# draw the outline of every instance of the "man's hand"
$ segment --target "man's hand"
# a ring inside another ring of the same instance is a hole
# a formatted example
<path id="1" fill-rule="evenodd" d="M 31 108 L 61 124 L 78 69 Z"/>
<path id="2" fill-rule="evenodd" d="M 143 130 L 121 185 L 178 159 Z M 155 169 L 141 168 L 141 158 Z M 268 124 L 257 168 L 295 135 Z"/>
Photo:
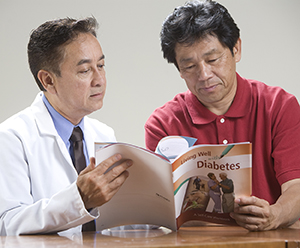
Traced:
<path id="1" fill-rule="evenodd" d="M 253 196 L 251 197 L 244 197 L 236 199 L 235 202 L 236 205 L 233 213 L 230 214 L 231 217 L 236 220 L 237 224 L 251 231 L 267 230 L 274 229 L 272 225 L 276 216 L 268 202 L 262 199 Z"/>
<path id="2" fill-rule="evenodd" d="M 233 213 L 230 214 L 232 218 L 234 218 L 239 225 L 251 231 L 255 231 L 270 230 L 280 228 L 285 228 L 287 227 L 300 229 L 300 224 L 299 220 L 300 216 L 300 196 L 299 192 L 300 184 L 300 179 L 298 178 L 286 182 L 281 185 L 282 194 L 278 199 L 275 204 L 271 205 L 266 201 L 253 196 L 251 197 L 244 197 L 236 199 L 235 202 L 236 206 Z"/>
<path id="3" fill-rule="evenodd" d="M 90 158 L 90 165 L 81 172 L 78 177 L 77 182 L 77 186 L 81 195 L 81 196 L 87 210 L 88 209 L 98 207 L 109 201 L 116 193 L 123 184 L 129 175 L 127 170 L 132 164 L 132 160 L 127 160 L 120 164 L 116 166 L 112 169 L 106 173 L 107 169 L 122 159 L 121 154 L 115 154 L 115 155 L 105 160 L 95 167 L 95 158 Z"/>

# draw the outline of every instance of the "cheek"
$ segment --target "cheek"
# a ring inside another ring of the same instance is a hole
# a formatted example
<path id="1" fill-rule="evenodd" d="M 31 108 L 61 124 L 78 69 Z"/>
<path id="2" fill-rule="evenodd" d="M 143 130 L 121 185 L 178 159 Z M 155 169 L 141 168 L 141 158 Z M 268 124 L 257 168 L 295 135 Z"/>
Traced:
<path id="1" fill-rule="evenodd" d="M 187 86 L 189 90 L 193 92 L 195 88 L 196 84 L 191 78 L 184 78 L 184 80 L 186 84 L 186 86 Z"/>
<path id="2" fill-rule="evenodd" d="M 180 74 L 181 78 L 185 80 L 184 81 L 186 82 L 186 84 L 191 86 L 196 84 L 197 80 L 197 77 L 195 73 L 183 73 L 185 74 Z"/>
<path id="3" fill-rule="evenodd" d="M 85 94 L 88 92 L 89 92 L 90 87 L 90 83 L 88 82 L 82 81 L 80 81 L 75 84 L 74 85 L 74 89 L 77 93 L 78 94 L 80 95 Z"/>

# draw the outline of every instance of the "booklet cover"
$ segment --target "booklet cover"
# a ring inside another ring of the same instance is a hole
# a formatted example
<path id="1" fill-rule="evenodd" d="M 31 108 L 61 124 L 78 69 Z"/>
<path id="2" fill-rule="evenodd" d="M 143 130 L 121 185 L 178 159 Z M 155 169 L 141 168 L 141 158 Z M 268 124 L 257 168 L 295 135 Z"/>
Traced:
<path id="1" fill-rule="evenodd" d="M 197 139 L 188 137 L 174 136 L 169 136 L 162 139 L 158 145 L 155 153 L 140 147 L 124 143 L 95 143 L 95 155 L 97 164 L 116 153 L 120 153 L 124 159 L 133 159 L 133 166 L 128 169 L 129 176 L 121 188 L 109 202 L 99 207 L 100 213 L 100 219 L 97 223 L 97 230 L 101 230 L 122 225 L 147 224 L 167 227 L 172 230 L 177 230 L 183 224 L 189 221 L 197 221 L 230 225 L 236 225 L 235 221 L 228 215 L 233 209 L 233 202 L 236 197 L 251 195 L 251 143 L 239 143 L 223 145 L 193 145 Z"/>

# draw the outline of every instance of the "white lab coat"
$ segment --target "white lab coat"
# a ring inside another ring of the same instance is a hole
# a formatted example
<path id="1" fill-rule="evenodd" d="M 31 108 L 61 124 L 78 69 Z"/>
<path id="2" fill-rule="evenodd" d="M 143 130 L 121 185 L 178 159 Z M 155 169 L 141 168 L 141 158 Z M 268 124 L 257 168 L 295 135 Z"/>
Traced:
<path id="1" fill-rule="evenodd" d="M 76 185 L 77 174 L 68 151 L 65 145 L 55 129 L 53 122 L 42 100 L 43 93 L 39 93 L 32 105 L 26 109 L 8 119 L 0 125 L 0 190 L 0 235 L 13 235 L 37 233 L 47 233 L 63 231 L 70 232 L 80 232 L 82 224 L 99 216 L 98 209 L 94 209 L 91 213 L 87 212 L 82 201 Z M 94 156 L 94 141 L 114 142 L 115 138 L 113 129 L 96 120 L 85 117 L 84 134 L 89 156 Z"/>

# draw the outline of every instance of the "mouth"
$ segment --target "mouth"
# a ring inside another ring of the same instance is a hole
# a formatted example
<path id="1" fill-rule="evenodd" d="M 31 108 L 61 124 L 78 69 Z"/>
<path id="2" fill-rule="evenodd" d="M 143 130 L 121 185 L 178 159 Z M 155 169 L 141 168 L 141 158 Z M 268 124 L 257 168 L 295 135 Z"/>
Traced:
<path id="1" fill-rule="evenodd" d="M 209 87 L 203 87 L 199 89 L 207 92 L 212 92 L 213 91 L 217 88 L 218 84 L 214 84 L 216 85 L 207 86 Z"/>
<path id="2" fill-rule="evenodd" d="M 103 96 L 103 93 L 99 92 L 100 93 L 95 93 L 90 95 L 90 97 L 94 98 L 98 98 Z"/>

